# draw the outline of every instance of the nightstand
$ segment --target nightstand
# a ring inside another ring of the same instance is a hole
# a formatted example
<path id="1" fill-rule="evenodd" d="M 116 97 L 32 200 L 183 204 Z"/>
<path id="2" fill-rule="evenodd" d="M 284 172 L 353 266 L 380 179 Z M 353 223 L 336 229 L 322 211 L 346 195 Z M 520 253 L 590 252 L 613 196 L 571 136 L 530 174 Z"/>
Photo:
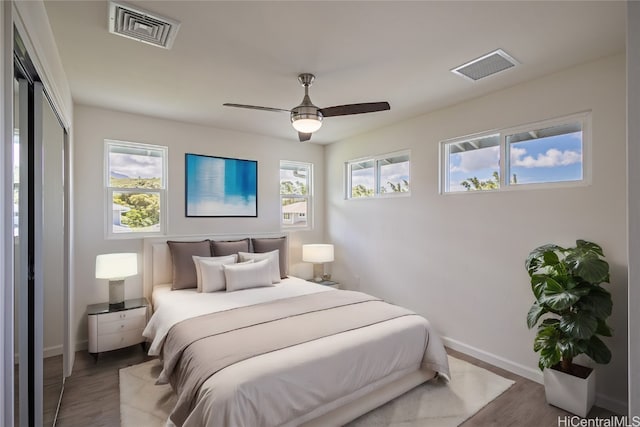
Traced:
<path id="1" fill-rule="evenodd" d="M 122 306 L 117 307 L 111 306 L 107 303 L 94 304 L 87 306 L 89 351 L 97 361 L 98 353 L 140 344 L 144 345 L 145 338 L 141 335 L 147 323 L 148 309 L 148 301 L 144 298 L 126 300 Z"/>
<path id="2" fill-rule="evenodd" d="M 331 287 L 335 289 L 340 289 L 340 283 L 334 281 L 328 280 L 323 280 L 319 282 L 314 280 L 307 280 L 313 283 L 325 286 L 327 286 Z"/>

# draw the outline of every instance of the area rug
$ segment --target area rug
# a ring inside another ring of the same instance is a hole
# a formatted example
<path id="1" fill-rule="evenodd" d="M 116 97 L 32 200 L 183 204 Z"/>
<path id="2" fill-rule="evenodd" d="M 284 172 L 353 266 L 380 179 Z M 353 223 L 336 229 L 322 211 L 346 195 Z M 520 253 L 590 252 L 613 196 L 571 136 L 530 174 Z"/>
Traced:
<path id="1" fill-rule="evenodd" d="M 509 388 L 514 382 L 462 360 L 449 356 L 450 369 L 452 378 L 449 384 L 441 380 L 431 381 L 419 386 L 384 405 L 364 415 L 348 424 L 349 427 L 416 427 L 421 426 L 453 427 L 459 425 Z M 153 384 L 161 369 L 157 359 L 140 364 L 120 369 L 120 407 L 122 427 L 163 427 L 176 400 L 169 385 L 157 386 Z"/>

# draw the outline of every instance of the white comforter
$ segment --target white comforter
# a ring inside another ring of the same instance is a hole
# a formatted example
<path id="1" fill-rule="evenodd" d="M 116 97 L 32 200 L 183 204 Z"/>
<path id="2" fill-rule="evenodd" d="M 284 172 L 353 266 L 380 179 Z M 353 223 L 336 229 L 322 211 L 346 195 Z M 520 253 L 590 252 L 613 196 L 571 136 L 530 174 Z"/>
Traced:
<path id="1" fill-rule="evenodd" d="M 192 317 L 249 305 L 295 296 L 334 290 L 333 288 L 316 284 L 299 278 L 290 277 L 271 287 L 262 287 L 233 292 L 198 293 L 195 289 L 188 289 L 177 291 L 171 291 L 171 285 L 161 285 L 154 288 L 152 298 L 154 313 L 143 333 L 144 337 L 152 340 L 148 355 L 156 356 L 160 354 L 160 349 L 169 330 L 174 324 Z"/>
<path id="2" fill-rule="evenodd" d="M 248 359 L 225 368 L 208 379 L 198 393 L 195 406 L 184 426 L 189 427 L 220 427 L 297 426 L 359 397 L 379 387 L 418 369 L 424 355 L 432 370 L 448 377 L 448 365 L 443 345 L 426 320 L 417 316 L 407 316 L 357 330 L 331 336 Z M 153 296 L 155 312 L 144 332 L 145 337 L 152 339 L 150 354 L 159 354 L 163 341 L 172 325 L 184 319 L 212 312 L 298 295 L 332 290 L 333 289 L 290 277 L 276 286 L 226 293 L 201 294 L 194 291 L 155 291 Z"/>

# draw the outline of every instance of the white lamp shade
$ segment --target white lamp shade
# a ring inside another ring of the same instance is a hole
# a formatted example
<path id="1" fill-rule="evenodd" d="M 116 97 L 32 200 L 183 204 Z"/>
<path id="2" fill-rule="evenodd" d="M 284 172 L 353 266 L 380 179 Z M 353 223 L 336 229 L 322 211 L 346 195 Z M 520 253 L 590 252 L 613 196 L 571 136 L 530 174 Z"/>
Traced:
<path id="1" fill-rule="evenodd" d="M 137 253 L 114 253 L 112 254 L 101 254 L 96 257 L 96 278 L 101 279 L 118 280 L 123 279 L 126 277 L 137 275 Z"/>
<path id="2" fill-rule="evenodd" d="M 330 262 L 334 261 L 334 246 L 331 244 L 307 244 L 302 246 L 302 260 L 305 262 L 319 263 Z"/>
<path id="3" fill-rule="evenodd" d="M 295 130 L 302 133 L 312 133 L 316 131 L 321 127 L 322 123 L 320 120 L 308 118 L 301 118 L 291 122 Z"/>

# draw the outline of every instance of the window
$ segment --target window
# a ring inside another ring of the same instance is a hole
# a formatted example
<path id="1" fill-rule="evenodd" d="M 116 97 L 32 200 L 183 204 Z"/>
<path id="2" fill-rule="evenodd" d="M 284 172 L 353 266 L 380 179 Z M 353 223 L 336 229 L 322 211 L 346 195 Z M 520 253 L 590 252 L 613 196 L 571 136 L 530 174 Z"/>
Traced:
<path id="1" fill-rule="evenodd" d="M 281 224 L 283 228 L 304 228 L 311 227 L 312 187 L 312 164 L 299 162 L 287 161 L 280 161 L 280 195 L 281 217 Z"/>
<path id="2" fill-rule="evenodd" d="M 523 188 L 535 188 L 562 185 L 575 185 L 586 181 L 585 152 L 589 139 L 589 128 L 590 114 L 584 113 L 567 117 L 469 137 L 441 142 L 442 162 L 442 193 L 492 190 L 496 191 Z"/>
<path id="3" fill-rule="evenodd" d="M 143 235 L 163 234 L 165 230 L 166 218 L 166 170 L 167 148 L 161 146 L 117 141 L 105 140 L 105 165 L 107 237 L 139 237 Z"/>
<path id="4" fill-rule="evenodd" d="M 389 154 L 368 158 L 349 161 L 346 165 L 347 173 L 346 198 L 351 199 L 400 195 L 409 195 L 410 189 L 410 154 L 408 151 L 397 153 Z"/>

